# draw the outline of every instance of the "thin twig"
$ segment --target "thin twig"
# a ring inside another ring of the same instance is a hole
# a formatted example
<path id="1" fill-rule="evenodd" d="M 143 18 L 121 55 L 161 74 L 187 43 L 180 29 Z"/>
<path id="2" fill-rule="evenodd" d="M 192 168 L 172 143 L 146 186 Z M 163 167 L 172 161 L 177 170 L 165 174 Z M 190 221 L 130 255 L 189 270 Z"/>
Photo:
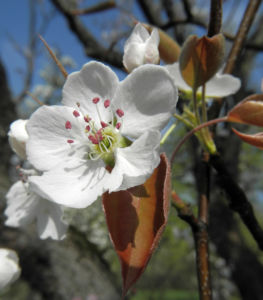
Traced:
<path id="1" fill-rule="evenodd" d="M 211 0 L 210 16 L 208 30 L 208 37 L 212 37 L 212 36 L 217 34 L 220 32 L 222 23 L 222 0 Z"/>
<path id="2" fill-rule="evenodd" d="M 89 14 L 101 12 L 105 10 L 111 9 L 116 7 L 116 5 L 115 1 L 111 0 L 110 1 L 102 2 L 90 7 L 82 9 L 77 9 L 71 10 L 71 14 L 76 15 L 87 15 Z"/>

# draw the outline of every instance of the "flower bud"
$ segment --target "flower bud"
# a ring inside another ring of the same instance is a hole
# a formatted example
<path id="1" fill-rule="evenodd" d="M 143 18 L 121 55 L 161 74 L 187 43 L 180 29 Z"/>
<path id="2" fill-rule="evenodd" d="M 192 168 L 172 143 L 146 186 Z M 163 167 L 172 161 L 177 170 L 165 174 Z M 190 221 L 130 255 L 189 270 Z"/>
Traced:
<path id="1" fill-rule="evenodd" d="M 160 59 L 159 54 L 158 47 L 160 40 L 159 34 L 157 29 L 155 27 L 152 31 L 151 34 L 146 30 L 142 24 L 138 23 L 135 27 L 131 35 L 126 42 L 124 46 L 124 50 L 123 63 L 126 69 L 130 73 L 134 69 L 139 66 L 145 64 L 159 64 Z"/>
<path id="2" fill-rule="evenodd" d="M 28 139 L 28 135 L 25 127 L 28 120 L 22 120 L 20 119 L 15 121 L 10 125 L 10 129 L 8 133 L 9 138 L 9 142 L 12 149 L 21 159 L 26 159 L 26 143 Z"/>

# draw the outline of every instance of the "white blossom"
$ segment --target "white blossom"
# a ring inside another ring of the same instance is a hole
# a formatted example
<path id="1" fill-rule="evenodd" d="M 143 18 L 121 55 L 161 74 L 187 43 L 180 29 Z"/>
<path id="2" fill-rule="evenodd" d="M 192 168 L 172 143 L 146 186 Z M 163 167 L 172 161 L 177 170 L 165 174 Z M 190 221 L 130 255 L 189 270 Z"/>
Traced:
<path id="1" fill-rule="evenodd" d="M 235 93 L 240 89 L 241 83 L 240 79 L 228 74 L 222 74 L 222 71 L 218 71 L 209 81 L 206 82 L 205 89 L 207 98 L 220 98 L 228 96 Z M 166 65 L 165 67 L 173 78 L 176 85 L 180 91 L 187 93 L 191 93 L 192 89 L 184 80 L 180 72 L 179 63 L 175 63 L 170 65 Z M 197 93 L 201 94 L 201 86 L 197 91 Z"/>
<path id="2" fill-rule="evenodd" d="M 15 251 L 9 249 L 1 248 L 0 249 L 0 290 L 2 289 L 16 280 L 20 275 L 21 271 L 19 265 L 19 260 L 17 255 Z"/>
<path id="3" fill-rule="evenodd" d="M 124 46 L 124 50 L 123 63 L 127 71 L 130 72 L 137 67 L 146 64 L 159 64 L 160 60 L 158 47 L 159 45 L 160 39 L 158 31 L 155 27 L 150 35 L 147 30 L 142 24 L 138 23 L 133 30 L 130 37 L 127 40 Z"/>
<path id="4" fill-rule="evenodd" d="M 26 142 L 28 139 L 28 135 L 25 127 L 27 122 L 27 120 L 23 120 L 19 119 L 11 123 L 9 133 L 8 131 L 9 143 L 12 149 L 20 158 L 25 160 L 26 158 Z"/>
<path id="5" fill-rule="evenodd" d="M 7 218 L 5 222 L 5 226 L 16 227 L 22 227 L 27 225 L 31 223 L 36 219 L 38 233 L 40 238 L 43 239 L 49 238 L 56 240 L 60 240 L 65 238 L 65 234 L 67 229 L 67 225 L 62 219 L 63 215 L 63 211 L 61 207 L 55 203 L 54 203 L 42 198 L 37 194 L 30 189 L 28 182 L 24 182 L 21 180 L 11 186 L 6 196 L 7 200 L 7 207 L 4 213 Z"/>
<path id="6" fill-rule="evenodd" d="M 144 183 L 159 163 L 160 130 L 166 126 L 175 109 L 178 96 L 177 89 L 167 71 L 163 67 L 152 65 L 145 65 L 136 69 L 121 82 L 110 68 L 98 62 L 89 62 L 79 71 L 68 76 L 63 91 L 63 106 L 41 106 L 31 117 L 27 125 L 29 140 L 27 144 L 28 159 L 35 168 L 43 172 L 43 176 L 33 176 L 29 178 L 30 186 L 43 197 L 66 206 L 81 208 L 88 206 L 106 191 L 111 192 L 126 189 Z"/>

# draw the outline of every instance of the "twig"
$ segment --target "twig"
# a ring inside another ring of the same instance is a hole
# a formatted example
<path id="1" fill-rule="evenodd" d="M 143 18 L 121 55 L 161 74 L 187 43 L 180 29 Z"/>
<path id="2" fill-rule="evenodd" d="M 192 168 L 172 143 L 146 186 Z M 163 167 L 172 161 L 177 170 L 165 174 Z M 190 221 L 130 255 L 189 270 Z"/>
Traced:
<path id="1" fill-rule="evenodd" d="M 261 0 L 250 0 L 238 30 L 235 40 L 228 57 L 226 65 L 224 69 L 224 73 L 232 73 L 233 70 L 236 62 L 239 57 L 244 44 L 248 32 L 255 17 L 255 15 L 261 2 Z"/>
<path id="2" fill-rule="evenodd" d="M 77 9 L 71 10 L 71 14 L 76 15 L 85 15 L 89 14 L 96 13 L 116 7 L 116 5 L 115 1 L 109 0 L 111 1 L 102 2 L 90 7 L 82 9 Z"/>
<path id="3" fill-rule="evenodd" d="M 219 179 L 219 183 L 222 189 L 225 191 L 228 196 L 229 203 L 231 209 L 237 212 L 257 243 L 259 248 L 263 251 L 263 231 L 255 216 L 252 206 L 248 200 L 244 192 L 241 188 L 233 179 L 226 167 L 223 161 L 219 155 L 211 155 L 209 162 L 213 168 L 217 171 Z"/>
<path id="4" fill-rule="evenodd" d="M 210 16 L 208 30 L 208 36 L 211 37 L 214 35 L 218 34 L 220 32 L 222 23 L 222 0 L 211 0 Z"/>

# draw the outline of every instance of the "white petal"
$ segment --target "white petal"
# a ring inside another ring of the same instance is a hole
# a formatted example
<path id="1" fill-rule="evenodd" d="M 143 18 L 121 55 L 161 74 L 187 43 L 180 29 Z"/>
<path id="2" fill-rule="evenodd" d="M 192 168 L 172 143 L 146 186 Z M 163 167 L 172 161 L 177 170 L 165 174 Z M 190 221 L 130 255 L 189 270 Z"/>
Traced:
<path id="1" fill-rule="evenodd" d="M 158 165 L 160 161 L 159 153 L 160 137 L 160 133 L 157 131 L 151 131 L 145 133 L 139 138 L 133 142 L 132 146 L 125 148 L 118 148 L 116 152 L 116 159 L 115 166 L 110 174 L 110 178 L 108 184 L 109 192 L 120 190 L 125 190 L 131 187 L 136 186 L 145 182 L 147 178 L 151 175 L 153 171 Z"/>
<path id="2" fill-rule="evenodd" d="M 18 264 L 18 258 L 16 252 L 12 250 L 8 249 L 1 248 L 0 251 L 0 290 L 7 286 L 9 284 L 15 281 L 19 276 L 21 272 L 20 268 Z"/>
<path id="3" fill-rule="evenodd" d="M 129 73 L 133 71 L 136 68 L 144 64 L 145 53 L 146 49 L 146 44 L 131 43 L 124 53 L 123 59 L 123 63 L 126 69 Z"/>
<path id="4" fill-rule="evenodd" d="M 38 209 L 37 212 L 37 226 L 39 235 L 41 239 L 45 239 L 50 238 L 56 240 L 61 240 L 65 238 L 68 225 L 62 220 L 63 214 L 63 212 L 62 207 L 57 204 L 56 204 L 44 199 L 42 199 L 39 203 Z"/>
<path id="5" fill-rule="evenodd" d="M 26 124 L 28 120 L 23 120 L 19 119 L 11 123 L 9 133 L 8 131 L 9 141 L 10 145 L 12 149 L 20 158 L 25 160 L 26 158 L 26 146 L 25 146 L 28 139 L 28 134 L 26 130 Z"/>
<path id="6" fill-rule="evenodd" d="M 114 94 L 119 82 L 118 78 L 114 72 L 110 68 L 103 64 L 98 62 L 90 62 L 85 65 L 82 68 L 79 72 L 75 72 L 69 75 L 67 79 L 63 88 L 63 97 L 62 102 L 64 105 L 76 108 L 77 107 L 76 103 L 80 103 L 80 108 L 82 112 L 91 116 L 94 121 L 98 124 L 100 120 L 97 112 L 96 105 L 92 101 L 94 98 L 99 97 L 100 101 L 97 105 L 100 111 L 102 121 L 106 122 L 111 119 L 111 115 L 109 110 L 104 110 L 103 102 L 107 99 L 112 100 Z"/>
<path id="7" fill-rule="evenodd" d="M 145 58 L 144 57 L 145 63 L 158 64 L 159 64 L 160 60 L 158 47 L 159 45 L 160 39 L 158 31 L 156 28 L 154 28 L 149 39 L 146 41 L 146 45 Z"/>
<path id="8" fill-rule="evenodd" d="M 12 185 L 6 196 L 7 200 L 7 207 L 4 213 L 7 218 L 5 225 L 12 227 L 18 227 L 26 225 L 32 222 L 36 215 L 36 210 L 38 203 L 39 197 L 33 193 L 30 192 L 27 184 L 22 182 L 23 181 L 19 181 Z"/>
<path id="9" fill-rule="evenodd" d="M 77 208 L 83 208 L 88 206 L 94 202 L 97 198 L 105 192 L 105 183 L 108 179 L 109 173 L 105 168 L 104 163 L 100 160 L 96 161 L 92 161 L 80 162 L 78 166 L 72 166 L 66 163 L 62 163 L 51 170 L 45 173 L 41 176 L 31 176 L 29 179 L 30 184 L 33 190 L 34 190 L 44 198 L 62 205 Z"/>
<path id="10" fill-rule="evenodd" d="M 74 156 L 82 157 L 86 151 L 82 144 L 88 139 L 85 136 L 85 126 L 87 125 L 84 121 L 83 116 L 75 117 L 73 115 L 73 109 L 65 106 L 43 106 L 33 113 L 27 125 L 27 129 L 29 134 L 29 139 L 27 145 L 27 149 L 28 159 L 35 168 L 42 171 L 50 169 L 59 163 L 68 159 Z M 73 129 L 66 129 L 65 126 L 66 121 L 70 121 Z M 74 140 L 73 145 L 66 142 L 70 139 Z"/>
<path id="11" fill-rule="evenodd" d="M 133 138 L 137 138 L 147 130 L 161 130 L 167 124 L 175 109 L 178 97 L 177 89 L 167 71 L 163 67 L 152 65 L 144 65 L 134 70 L 125 80 L 120 84 L 113 101 L 114 107 L 122 109 L 124 112 L 122 128 L 122 133 L 127 135 Z"/>
<path id="12" fill-rule="evenodd" d="M 169 65 L 167 65 L 163 68 L 166 68 L 173 79 L 174 80 L 174 84 L 178 87 L 179 90 L 187 92 L 190 91 L 190 92 L 192 91 L 191 87 L 186 84 L 188 83 L 186 83 L 181 75 L 181 73 L 179 67 L 179 63 L 176 62 L 176 63 Z"/>
<path id="13" fill-rule="evenodd" d="M 150 35 L 147 29 L 140 23 L 138 23 L 134 28 L 130 36 L 125 43 L 124 48 L 124 53 L 128 47 L 132 43 L 144 43 L 150 36 Z"/>
<path id="14" fill-rule="evenodd" d="M 210 79 L 206 84 L 206 97 L 216 98 L 217 97 L 225 97 L 235 93 L 240 89 L 241 83 L 240 79 L 228 74 L 222 74 L 218 73 Z"/>

